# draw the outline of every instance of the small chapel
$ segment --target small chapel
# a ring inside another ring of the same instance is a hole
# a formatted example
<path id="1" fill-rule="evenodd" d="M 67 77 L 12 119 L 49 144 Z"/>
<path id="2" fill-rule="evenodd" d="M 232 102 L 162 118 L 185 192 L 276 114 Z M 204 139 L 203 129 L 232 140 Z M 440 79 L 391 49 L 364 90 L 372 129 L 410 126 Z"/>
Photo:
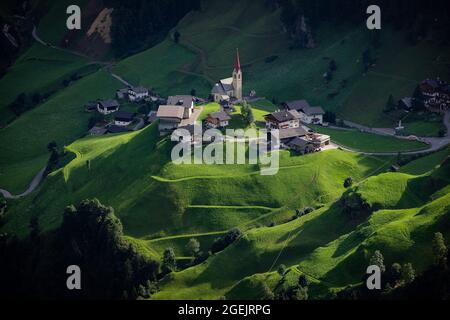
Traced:
<path id="1" fill-rule="evenodd" d="M 219 82 L 215 84 L 211 92 L 211 96 L 212 95 L 215 102 L 226 101 L 233 101 L 233 102 L 242 100 L 242 71 L 240 62 L 239 52 L 237 48 L 234 68 L 232 73 L 232 77 L 220 80 Z"/>

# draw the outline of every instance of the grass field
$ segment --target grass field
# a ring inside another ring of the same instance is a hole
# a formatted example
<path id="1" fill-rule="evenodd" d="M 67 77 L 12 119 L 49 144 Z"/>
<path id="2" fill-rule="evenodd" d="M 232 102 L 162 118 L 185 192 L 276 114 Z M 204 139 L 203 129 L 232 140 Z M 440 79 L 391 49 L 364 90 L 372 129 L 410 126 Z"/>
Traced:
<path id="1" fill-rule="evenodd" d="M 320 133 L 330 135 L 332 140 L 333 141 L 343 146 L 356 151 L 365 152 L 403 152 L 427 149 L 429 147 L 425 144 L 420 142 L 400 139 L 394 137 L 382 136 L 368 133 L 364 133 L 357 130 L 341 130 L 322 127 L 318 126 L 314 126 L 314 129 Z"/>

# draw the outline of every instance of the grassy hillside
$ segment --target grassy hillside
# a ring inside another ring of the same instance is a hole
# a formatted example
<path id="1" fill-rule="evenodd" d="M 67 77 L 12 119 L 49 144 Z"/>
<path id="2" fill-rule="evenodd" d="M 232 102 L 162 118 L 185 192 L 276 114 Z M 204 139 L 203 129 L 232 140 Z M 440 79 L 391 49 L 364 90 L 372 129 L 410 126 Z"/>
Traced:
<path id="1" fill-rule="evenodd" d="M 222 10 L 222 1 L 209 1 L 204 3 L 202 11 L 188 14 L 175 29 L 181 33 L 180 43 L 170 45 L 168 57 L 160 52 L 170 44 L 164 44 L 129 59 L 118 67 L 117 71 L 142 84 L 153 86 L 165 94 L 180 93 L 195 88 L 198 94 L 206 96 L 210 92 L 211 84 L 219 79 L 230 76 L 234 61 L 235 50 L 239 47 L 244 73 L 244 93 L 255 89 L 259 95 L 280 101 L 305 98 L 315 105 L 321 105 L 328 110 L 336 111 L 340 117 L 374 127 L 392 127 L 397 123 L 395 119 L 383 113 L 389 95 L 393 94 L 396 99 L 411 95 L 416 85 L 423 79 L 438 76 L 447 77 L 446 68 L 450 57 L 448 48 L 436 47 L 425 41 L 414 47 L 407 44 L 403 33 L 384 28 L 381 33 L 381 47 L 372 50 L 372 55 L 376 60 L 376 65 L 367 75 L 362 72 L 362 53 L 370 44 L 370 34 L 364 26 L 323 26 L 317 33 L 318 48 L 308 50 L 289 50 L 288 38 L 279 22 L 279 11 L 269 11 L 262 2 L 233 0 L 229 2 L 226 12 Z M 412 123 L 409 129 L 413 135 L 436 135 L 441 127 L 440 122 L 424 122 L 419 120 Z M 331 59 L 336 60 L 338 68 L 331 83 L 326 84 L 322 77 Z M 150 71 L 156 63 L 161 67 L 157 72 L 142 72 L 142 68 Z M 188 81 L 189 85 L 177 83 L 178 79 L 181 83 Z M 169 60 L 176 55 L 177 61 Z M 160 65 L 158 56 L 164 60 Z"/>
<path id="2" fill-rule="evenodd" d="M 428 203 L 415 208 L 405 209 L 386 209 L 375 212 L 369 219 L 356 226 L 344 214 L 338 204 L 325 207 L 297 220 L 271 228 L 261 228 L 247 232 L 244 238 L 202 264 L 167 276 L 163 283 L 161 291 L 154 296 L 155 299 L 216 299 L 224 295 L 229 299 L 261 298 L 263 281 L 276 291 L 279 275 L 274 272 L 280 263 L 293 267 L 286 281 L 295 282 L 299 274 L 305 274 L 310 281 L 310 297 L 315 298 L 328 296 L 330 291 L 360 282 L 371 255 L 376 250 L 382 250 L 386 264 L 411 262 L 418 271 L 422 271 L 432 263 L 432 239 L 434 232 L 440 231 L 449 236 L 448 228 L 444 227 L 449 220 L 450 194 L 446 193 Z M 390 199 L 392 189 L 386 189 L 384 184 L 378 191 L 381 198 Z M 411 190 L 404 190 L 403 195 L 407 197 Z"/>

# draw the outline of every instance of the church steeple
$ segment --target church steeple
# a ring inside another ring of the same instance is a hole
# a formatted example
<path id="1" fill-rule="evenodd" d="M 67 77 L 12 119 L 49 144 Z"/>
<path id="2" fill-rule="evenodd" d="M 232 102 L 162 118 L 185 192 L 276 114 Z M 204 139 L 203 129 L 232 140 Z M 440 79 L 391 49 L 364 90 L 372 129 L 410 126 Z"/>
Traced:
<path id="1" fill-rule="evenodd" d="M 237 48 L 236 50 L 236 55 L 234 68 L 232 77 L 233 81 L 234 97 L 239 100 L 242 100 L 242 72 L 240 62 L 239 52 Z"/>
<path id="2" fill-rule="evenodd" d="M 237 48 L 236 51 L 236 56 L 234 69 L 235 71 L 239 71 L 241 70 L 240 61 L 239 52 Z"/>

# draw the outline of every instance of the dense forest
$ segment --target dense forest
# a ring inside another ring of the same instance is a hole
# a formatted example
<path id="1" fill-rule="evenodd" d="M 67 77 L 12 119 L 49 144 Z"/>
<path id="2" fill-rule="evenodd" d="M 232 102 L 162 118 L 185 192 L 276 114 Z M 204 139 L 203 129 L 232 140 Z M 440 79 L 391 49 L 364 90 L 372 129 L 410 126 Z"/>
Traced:
<path id="1" fill-rule="evenodd" d="M 164 38 L 169 30 L 175 26 L 182 17 L 192 10 L 199 10 L 201 0 L 130 0 L 126 1 L 114 0 L 104 0 L 105 6 L 114 8 L 112 18 L 113 20 L 111 33 L 113 49 L 117 57 L 131 54 L 156 44 Z"/>
<path id="2" fill-rule="evenodd" d="M 332 0 L 318 0 L 314 1 L 304 0 L 279 0 L 276 4 L 282 7 L 281 19 L 288 33 L 297 47 L 307 47 L 315 44 L 310 42 L 315 30 L 325 23 L 341 24 L 346 23 L 364 23 L 367 18 L 366 10 L 369 5 L 376 4 L 381 8 L 383 24 L 388 24 L 399 30 L 404 30 L 407 38 L 413 44 L 419 39 L 425 37 L 431 38 L 440 44 L 448 44 L 450 40 L 450 6 L 447 0 L 432 0 L 428 1 L 416 0 L 379 0 L 375 1 L 357 0 L 336 1 Z M 266 1 L 269 5 L 274 6 L 274 1 Z"/>
<path id="3" fill-rule="evenodd" d="M 38 217 L 33 217 L 30 222 L 30 233 L 27 238 L 21 239 L 5 234 L 0 234 L 0 284 L 0 297 L 16 298 L 77 299 L 135 299 L 141 297 L 148 297 L 155 289 L 156 280 L 159 269 L 159 263 L 142 256 L 137 252 L 131 244 L 123 240 L 123 232 L 120 220 L 115 216 L 112 208 L 103 206 L 98 200 L 85 200 L 76 207 L 70 206 L 65 209 L 62 226 L 51 232 L 41 232 Z M 81 270 L 81 290 L 67 290 L 66 281 L 70 275 L 65 272 L 69 265 L 78 265 Z"/>

